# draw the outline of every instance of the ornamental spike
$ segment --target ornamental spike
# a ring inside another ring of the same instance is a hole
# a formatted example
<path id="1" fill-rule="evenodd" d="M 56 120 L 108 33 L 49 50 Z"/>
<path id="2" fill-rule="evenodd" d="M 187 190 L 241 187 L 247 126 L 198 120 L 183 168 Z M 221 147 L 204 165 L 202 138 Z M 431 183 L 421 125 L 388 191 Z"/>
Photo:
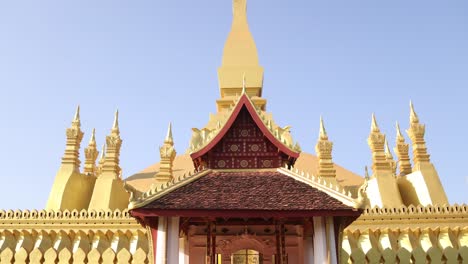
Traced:
<path id="1" fill-rule="evenodd" d="M 77 123 L 79 126 L 80 122 L 80 106 L 78 105 L 73 119 L 73 123 Z"/>
<path id="2" fill-rule="evenodd" d="M 380 132 L 380 130 L 377 123 L 375 114 L 373 112 L 372 116 L 371 131 L 372 132 Z"/>
<path id="3" fill-rule="evenodd" d="M 410 123 L 419 123 L 419 119 L 418 116 L 415 111 L 414 106 L 411 100 L 410 101 Z"/>
<path id="4" fill-rule="evenodd" d="M 246 94 L 246 84 L 245 71 L 243 74 L 242 90 L 242 94 Z"/>
<path id="5" fill-rule="evenodd" d="M 170 122 L 168 126 L 167 135 L 166 133 L 165 143 L 171 143 L 173 142 L 172 127 L 172 123 Z"/>
<path id="6" fill-rule="evenodd" d="M 404 143 L 404 136 L 402 135 L 400 127 L 398 121 L 396 123 L 397 140 L 398 141 L 403 141 Z"/>
<path id="7" fill-rule="evenodd" d="M 325 128 L 324 123 L 322 116 L 320 116 L 320 129 L 319 138 L 324 140 L 328 139 L 327 133 Z"/>
<path id="8" fill-rule="evenodd" d="M 89 145 L 94 145 L 96 144 L 95 135 L 95 128 L 93 128 L 91 136 L 89 143 Z"/>
<path id="9" fill-rule="evenodd" d="M 385 139 L 385 153 L 388 160 L 393 160 L 393 157 L 389 147 L 388 141 L 389 140 Z"/>
<path id="10" fill-rule="evenodd" d="M 117 109 L 114 115 L 114 120 L 112 130 L 112 132 L 119 132 L 119 122 L 118 117 L 119 119 L 119 113 L 118 109 Z"/>

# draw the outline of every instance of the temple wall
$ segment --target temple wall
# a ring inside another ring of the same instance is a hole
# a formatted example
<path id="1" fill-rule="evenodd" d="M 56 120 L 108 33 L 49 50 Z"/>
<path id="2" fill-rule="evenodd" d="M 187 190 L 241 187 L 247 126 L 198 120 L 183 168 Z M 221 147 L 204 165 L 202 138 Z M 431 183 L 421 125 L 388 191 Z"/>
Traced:
<path id="1" fill-rule="evenodd" d="M 133 218 L 129 215 L 128 211 L 89 211 L 85 210 L 79 211 L 31 211 L 6 211 L 0 210 L 0 263 L 129 263 L 149 263 L 152 258 L 148 247 L 150 243 L 146 235 L 146 230 Z"/>
<path id="2" fill-rule="evenodd" d="M 468 205 L 453 206 L 427 206 L 391 208 L 383 208 L 365 209 L 363 213 L 358 219 L 345 229 L 343 236 L 341 254 L 341 263 L 468 263 Z"/>

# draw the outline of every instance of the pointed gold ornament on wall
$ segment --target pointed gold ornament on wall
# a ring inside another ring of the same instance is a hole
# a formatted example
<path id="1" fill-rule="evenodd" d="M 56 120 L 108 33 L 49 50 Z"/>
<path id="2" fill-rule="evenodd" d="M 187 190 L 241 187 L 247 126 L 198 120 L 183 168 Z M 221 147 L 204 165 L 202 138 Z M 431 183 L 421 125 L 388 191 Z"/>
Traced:
<path id="1" fill-rule="evenodd" d="M 424 138 L 425 134 L 425 125 L 420 123 L 419 118 L 416 113 L 413 104 L 410 100 L 410 127 L 407 132 L 412 142 L 413 156 L 413 160 L 415 165 L 420 162 L 430 162 L 430 156 L 427 151 L 426 143 Z"/>
<path id="2" fill-rule="evenodd" d="M 320 117 L 320 125 L 319 136 L 318 141 L 315 147 L 316 153 L 319 161 L 317 175 L 320 177 L 328 178 L 326 179 L 336 181 L 336 172 L 332 158 L 333 142 L 329 141 L 322 117 Z"/>
<path id="3" fill-rule="evenodd" d="M 396 134 L 397 132 L 396 141 L 396 145 L 394 149 L 398 159 L 399 172 L 399 176 L 403 176 L 411 173 L 412 169 L 409 154 L 409 144 L 406 143 L 404 137 L 401 132 L 400 127 L 398 122 L 396 122 Z"/>
<path id="4" fill-rule="evenodd" d="M 91 137 L 87 148 L 85 148 L 85 158 L 84 173 L 87 174 L 96 176 L 97 171 L 96 162 L 99 153 L 97 150 L 97 146 L 95 138 L 95 128 L 94 130 L 93 128 Z"/>
<path id="5" fill-rule="evenodd" d="M 173 169 L 173 162 L 175 158 L 176 154 L 172 132 L 172 125 L 173 124 L 169 123 L 167 134 L 163 146 L 160 147 L 160 170 L 156 173 L 155 178 L 158 183 L 164 183 L 172 180 L 173 176 L 172 167 Z"/>

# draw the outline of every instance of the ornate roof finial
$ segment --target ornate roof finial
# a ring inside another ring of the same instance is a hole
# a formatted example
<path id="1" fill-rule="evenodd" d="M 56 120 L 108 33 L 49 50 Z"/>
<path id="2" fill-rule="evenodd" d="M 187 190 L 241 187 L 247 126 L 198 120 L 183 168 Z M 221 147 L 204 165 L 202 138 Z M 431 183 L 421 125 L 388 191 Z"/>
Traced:
<path id="1" fill-rule="evenodd" d="M 102 163 L 104 163 L 106 150 L 106 144 L 104 143 L 103 142 L 101 154 L 99 160 L 100 165 Z"/>
<path id="2" fill-rule="evenodd" d="M 113 126 L 110 135 L 106 136 L 106 146 L 107 148 L 104 161 L 102 166 L 101 173 L 101 177 L 116 179 L 120 179 L 121 169 L 119 164 L 120 162 L 120 151 L 122 143 L 122 139 L 120 137 L 119 125 L 118 120 L 118 109 L 115 113 L 115 116 Z"/>
<path id="3" fill-rule="evenodd" d="M 117 109 L 114 115 L 114 120 L 112 130 L 112 132 L 115 132 L 119 133 L 119 122 L 118 117 L 119 119 L 119 113 L 118 109 Z"/>
<path id="4" fill-rule="evenodd" d="M 62 159 L 62 164 L 69 164 L 73 165 L 74 169 L 79 170 L 80 164 L 79 156 L 80 144 L 84 134 L 81 130 L 80 125 L 81 125 L 80 120 L 80 107 L 78 106 L 73 119 L 70 127 L 66 129 L 66 135 L 67 137 L 65 153 Z"/>
<path id="5" fill-rule="evenodd" d="M 320 177 L 326 177 L 329 179 L 336 180 L 336 172 L 332 158 L 332 154 L 333 144 L 328 138 L 324 125 L 323 119 L 324 118 L 320 117 L 320 127 L 319 138 L 315 148 L 319 162 L 318 170 L 317 175 Z"/>
<path id="6" fill-rule="evenodd" d="M 416 165 L 420 162 L 430 162 L 430 156 L 427 152 L 426 143 L 424 138 L 425 132 L 425 125 L 420 123 L 419 119 L 414 109 L 413 103 L 410 100 L 410 127 L 407 132 L 412 142 L 414 164 L 415 168 L 420 167 Z"/>
<path id="7" fill-rule="evenodd" d="M 164 142 L 167 143 L 173 143 L 172 127 L 171 121 L 168 126 L 168 128 L 165 140 Z"/>
<path id="8" fill-rule="evenodd" d="M 370 179 L 369 171 L 368 170 L 368 166 L 365 166 L 365 179 L 368 180 Z"/>
<path id="9" fill-rule="evenodd" d="M 99 152 L 97 151 L 95 137 L 95 129 L 93 129 L 92 132 L 89 143 L 87 148 L 85 148 L 85 161 L 84 170 L 85 174 L 92 174 L 96 175 L 96 165 L 95 165 Z"/>
<path id="10" fill-rule="evenodd" d="M 401 132 L 400 127 L 398 122 L 396 122 L 396 145 L 394 149 L 395 152 L 398 159 L 398 163 L 400 172 L 399 175 L 402 176 L 410 174 L 412 171 L 412 167 L 410 162 L 409 153 L 409 144 L 406 144 L 405 139 Z"/>
<path id="11" fill-rule="evenodd" d="M 81 122 L 80 124 L 80 106 L 78 105 L 73 119 L 72 124 L 73 125 L 80 126 Z"/>
<path id="12" fill-rule="evenodd" d="M 329 139 L 328 138 L 328 136 L 325 128 L 324 123 L 322 116 L 320 116 L 320 127 L 319 138 L 325 140 Z"/>
<path id="13" fill-rule="evenodd" d="M 414 109 L 414 106 L 411 100 L 410 101 L 410 123 L 419 123 L 419 119 Z"/>
<path id="14" fill-rule="evenodd" d="M 372 115 L 371 131 L 372 132 L 380 132 L 380 130 L 377 123 L 376 118 L 374 112 Z"/>
<path id="15" fill-rule="evenodd" d="M 405 140 L 403 135 L 402 135 L 400 127 L 398 121 L 396 123 L 397 140 L 397 142 L 404 142 Z"/>
<path id="16" fill-rule="evenodd" d="M 392 160 L 393 160 L 393 156 L 390 149 L 388 142 L 387 138 L 386 140 L 385 138 L 385 152 L 387 159 Z"/>
<path id="17" fill-rule="evenodd" d="M 372 114 L 371 132 L 368 138 L 368 144 L 371 149 L 373 162 L 372 167 L 373 172 L 376 173 L 380 171 L 385 171 L 390 169 L 389 164 L 387 161 L 385 150 L 385 134 L 381 133 L 376 120 L 375 114 Z"/>
<path id="18" fill-rule="evenodd" d="M 245 71 L 243 74 L 242 90 L 242 94 L 246 94 L 246 82 Z"/>

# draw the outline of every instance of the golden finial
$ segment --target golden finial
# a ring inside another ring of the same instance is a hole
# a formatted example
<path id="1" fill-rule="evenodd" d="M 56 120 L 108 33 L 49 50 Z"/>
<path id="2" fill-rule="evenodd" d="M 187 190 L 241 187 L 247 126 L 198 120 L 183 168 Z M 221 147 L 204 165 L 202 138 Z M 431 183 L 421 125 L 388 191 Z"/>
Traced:
<path id="1" fill-rule="evenodd" d="M 402 135 L 400 127 L 398 121 L 396 123 L 397 140 L 398 141 L 403 141 L 404 143 L 404 136 Z"/>
<path id="2" fill-rule="evenodd" d="M 118 119 L 119 117 L 119 113 L 118 109 L 117 109 L 114 116 L 114 120 L 112 130 L 112 132 L 119 132 L 119 123 Z"/>
<path id="3" fill-rule="evenodd" d="M 95 137 L 95 128 L 93 128 L 91 136 L 89 143 L 89 145 L 96 144 Z"/>
<path id="4" fill-rule="evenodd" d="M 365 179 L 368 180 L 370 179 L 368 168 L 368 166 L 365 166 Z"/>
<path id="5" fill-rule="evenodd" d="M 377 123 L 376 118 L 374 113 L 373 112 L 372 117 L 371 132 L 380 132 L 380 130 Z"/>
<path id="6" fill-rule="evenodd" d="M 385 139 L 385 153 L 388 160 L 393 160 L 393 156 L 391 152 L 389 146 L 388 141 L 389 140 Z"/>
<path id="7" fill-rule="evenodd" d="M 106 145 L 105 142 L 102 146 L 101 154 L 100 156 L 99 163 L 103 163 L 105 159 L 106 149 Z"/>
<path id="8" fill-rule="evenodd" d="M 246 94 L 246 82 L 245 71 L 243 74 L 242 90 L 242 94 Z"/>
<path id="9" fill-rule="evenodd" d="M 172 125 L 170 121 L 168 128 L 165 140 L 165 143 L 173 143 L 172 127 Z"/>
<path id="10" fill-rule="evenodd" d="M 325 128 L 324 123 L 322 116 L 320 116 L 320 127 L 319 138 L 324 140 L 328 139 L 327 133 Z"/>
<path id="11" fill-rule="evenodd" d="M 413 123 L 419 123 L 419 119 L 414 109 L 414 106 L 411 100 L 410 101 L 410 122 Z"/>
<path id="12" fill-rule="evenodd" d="M 72 123 L 72 126 L 76 126 L 79 127 L 81 125 L 80 120 L 80 107 L 78 104 Z"/>

